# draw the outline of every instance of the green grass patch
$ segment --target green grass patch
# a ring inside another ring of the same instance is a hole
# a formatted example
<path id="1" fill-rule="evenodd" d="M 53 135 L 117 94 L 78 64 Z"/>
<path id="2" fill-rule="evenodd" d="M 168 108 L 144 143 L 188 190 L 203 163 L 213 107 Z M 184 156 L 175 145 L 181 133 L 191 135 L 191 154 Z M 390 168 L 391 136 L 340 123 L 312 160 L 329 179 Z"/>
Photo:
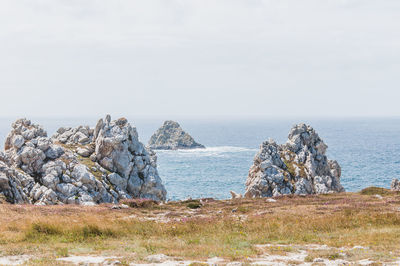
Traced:
<path id="1" fill-rule="evenodd" d="M 191 209 L 196 209 L 201 208 L 202 204 L 199 202 L 201 201 L 195 200 L 192 201 L 187 203 L 186 206 L 187 207 Z"/>
<path id="2" fill-rule="evenodd" d="M 40 222 L 32 224 L 30 228 L 25 232 L 25 238 L 27 241 L 38 242 L 46 241 L 50 239 L 62 239 L 63 242 L 79 242 L 98 237 L 102 238 L 106 238 L 115 237 L 117 234 L 110 228 L 101 228 L 96 225 L 87 224 L 82 226 L 67 227 L 63 228 L 60 224 L 54 225 L 56 224 L 44 223 Z"/>

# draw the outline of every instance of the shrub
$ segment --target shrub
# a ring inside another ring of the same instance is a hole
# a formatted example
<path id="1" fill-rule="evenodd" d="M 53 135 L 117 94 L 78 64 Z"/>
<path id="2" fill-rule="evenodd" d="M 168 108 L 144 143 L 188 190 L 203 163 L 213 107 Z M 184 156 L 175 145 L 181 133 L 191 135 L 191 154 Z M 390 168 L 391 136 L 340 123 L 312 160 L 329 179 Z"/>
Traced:
<path id="1" fill-rule="evenodd" d="M 30 227 L 25 233 L 25 238 L 31 240 L 39 240 L 48 238 L 50 236 L 58 235 L 62 234 L 60 228 L 56 226 L 51 224 L 38 222 L 39 223 L 33 223 Z"/>
<path id="2" fill-rule="evenodd" d="M 110 229 L 109 228 L 103 229 L 100 228 L 96 225 L 86 225 L 81 228 L 78 229 L 75 233 L 79 236 L 83 236 L 83 238 L 86 238 L 100 236 L 113 236 L 114 234 L 114 232 Z"/>
<path id="3" fill-rule="evenodd" d="M 89 238 L 102 237 L 112 237 L 116 235 L 112 229 L 108 228 L 101 228 L 96 225 L 89 224 L 82 226 L 78 226 L 70 227 L 66 226 L 63 229 L 62 224 L 56 225 L 51 224 L 47 223 L 40 222 L 32 224 L 30 228 L 25 232 L 25 238 L 29 240 L 41 241 L 45 241 L 51 237 L 59 237 L 63 238 L 67 242 L 83 241 Z"/>
<path id="4" fill-rule="evenodd" d="M 32 224 L 30 232 L 34 234 L 47 235 L 56 235 L 61 233 L 61 231 L 57 226 L 46 223 L 36 223 Z"/>
<path id="5" fill-rule="evenodd" d="M 201 204 L 199 200 L 189 200 L 191 201 L 187 201 L 185 202 L 187 207 L 191 209 L 197 209 L 201 207 Z"/>
<path id="6" fill-rule="evenodd" d="M 125 204 L 132 208 L 149 208 L 155 206 L 159 204 L 157 201 L 149 199 L 126 199 L 121 201 L 122 204 Z"/>
<path id="7" fill-rule="evenodd" d="M 362 189 L 360 193 L 360 194 L 365 195 L 375 195 L 377 194 L 382 195 L 386 195 L 391 194 L 391 191 L 388 189 L 377 187 L 367 187 L 369 188 Z"/>

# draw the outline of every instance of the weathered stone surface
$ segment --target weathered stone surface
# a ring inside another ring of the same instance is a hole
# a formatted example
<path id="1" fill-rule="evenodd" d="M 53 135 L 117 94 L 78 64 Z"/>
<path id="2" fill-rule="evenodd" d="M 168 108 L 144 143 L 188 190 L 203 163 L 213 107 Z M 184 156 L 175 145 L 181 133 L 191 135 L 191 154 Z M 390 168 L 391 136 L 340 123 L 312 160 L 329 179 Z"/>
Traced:
<path id="1" fill-rule="evenodd" d="M 53 137 L 53 139 L 57 139 L 57 141 L 63 144 L 79 144 L 84 145 L 88 144 L 93 141 L 93 136 L 94 130 L 92 129 L 88 126 L 80 126 L 76 128 L 67 127 L 67 128 L 63 127 L 57 130 L 56 134 Z"/>
<path id="2" fill-rule="evenodd" d="M 173 121 L 165 121 L 162 127 L 157 130 L 151 137 L 148 145 L 152 149 L 172 150 L 181 149 L 188 149 L 205 148 L 204 146 L 196 142 L 188 133 L 184 132 L 178 123 Z"/>
<path id="3" fill-rule="evenodd" d="M 156 158 L 155 153 L 145 147 L 138 139 L 138 134 L 135 128 L 130 125 L 124 117 L 123 118 L 110 122 L 110 118 L 98 123 L 96 127 L 96 147 L 95 151 L 97 160 L 101 166 L 109 171 L 117 173 L 124 181 L 119 181 L 120 185 L 125 183 L 129 194 L 136 198 L 140 197 L 158 200 L 166 198 L 166 192 L 163 186 L 157 171 Z"/>
<path id="4" fill-rule="evenodd" d="M 251 167 L 249 173 L 246 183 L 246 197 L 267 197 L 288 194 L 319 194 L 337 192 L 343 192 L 344 190 L 340 183 L 341 168 L 336 161 L 328 160 L 325 154 L 327 146 L 318 135 L 311 127 L 304 124 L 300 124 L 293 127 L 290 132 L 286 143 L 282 145 L 278 145 L 272 140 L 265 141 L 260 147 L 259 151 L 254 158 L 254 163 Z"/>
<path id="5" fill-rule="evenodd" d="M 237 193 L 234 191 L 230 191 L 231 197 L 233 199 L 237 199 L 242 198 L 242 194 Z"/>
<path id="6" fill-rule="evenodd" d="M 157 171 L 156 158 L 154 153 L 146 148 L 139 142 L 136 129 L 131 127 L 125 118 L 111 122 L 111 117 L 107 116 L 106 121 L 100 120 L 94 130 L 86 126 L 80 126 L 76 128 L 60 128 L 52 138 L 48 138 L 43 128 L 25 119 L 18 120 L 12 125 L 12 129 L 6 140 L 5 152 L 0 152 L 0 196 L 4 197 L 9 203 L 30 203 L 39 205 L 56 204 L 69 204 L 73 203 L 87 205 L 91 205 L 104 202 L 117 203 L 120 199 L 133 198 L 148 198 L 156 200 L 165 200 L 166 192 Z"/>
<path id="7" fill-rule="evenodd" d="M 400 181 L 397 179 L 393 179 L 391 183 L 391 190 L 394 191 L 400 191 Z"/>
<path id="8" fill-rule="evenodd" d="M 4 162 L 0 160 L 0 195 L 2 195 L 11 203 L 32 203 L 26 193 L 32 189 L 35 183 L 34 178 L 22 172 L 10 167 Z"/>

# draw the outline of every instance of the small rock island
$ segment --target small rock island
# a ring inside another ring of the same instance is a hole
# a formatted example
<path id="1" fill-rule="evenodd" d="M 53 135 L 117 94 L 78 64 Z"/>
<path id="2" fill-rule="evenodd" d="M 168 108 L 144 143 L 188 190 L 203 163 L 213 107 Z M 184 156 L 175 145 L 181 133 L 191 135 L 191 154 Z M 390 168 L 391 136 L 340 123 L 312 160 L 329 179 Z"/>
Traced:
<path id="1" fill-rule="evenodd" d="M 192 149 L 205 148 L 205 146 L 196 142 L 189 134 L 184 131 L 178 123 L 174 121 L 169 120 L 164 122 L 163 126 L 158 129 L 151 137 L 148 145 L 151 149 L 160 150 L 167 150 L 188 149 Z"/>

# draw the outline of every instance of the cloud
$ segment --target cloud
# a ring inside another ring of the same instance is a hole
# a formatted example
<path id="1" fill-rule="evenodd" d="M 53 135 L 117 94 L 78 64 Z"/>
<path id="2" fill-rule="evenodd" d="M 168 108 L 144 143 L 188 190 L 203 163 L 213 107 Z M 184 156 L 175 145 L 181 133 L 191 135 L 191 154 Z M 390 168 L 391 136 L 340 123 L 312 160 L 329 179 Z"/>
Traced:
<path id="1" fill-rule="evenodd" d="M 400 2 L 392 0 L 383 1 L 369 0 L 326 1 L 314 0 L 297 1 L 293 0 L 148 0 L 144 1 L 70 0 L 54 0 L 22 1 L 2 0 L 0 4 L 0 87 L 2 98 L 11 100 L 0 104 L 0 112 L 5 115 L 23 115 L 27 113 L 39 115 L 94 115 L 106 113 L 165 115 L 183 114 L 187 115 L 300 116 L 400 115 L 396 100 L 400 95 L 398 70 L 400 62 L 399 42 L 400 18 L 398 14 Z"/>

